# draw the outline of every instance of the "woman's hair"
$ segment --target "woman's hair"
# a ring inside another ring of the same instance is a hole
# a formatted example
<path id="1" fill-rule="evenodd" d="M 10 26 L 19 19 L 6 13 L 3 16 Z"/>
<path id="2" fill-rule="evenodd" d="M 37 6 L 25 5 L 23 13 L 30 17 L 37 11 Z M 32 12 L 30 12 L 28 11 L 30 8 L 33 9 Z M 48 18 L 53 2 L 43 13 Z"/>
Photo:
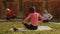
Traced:
<path id="1" fill-rule="evenodd" d="M 29 10 L 30 13 L 34 13 L 35 11 L 35 7 L 30 7 Z"/>

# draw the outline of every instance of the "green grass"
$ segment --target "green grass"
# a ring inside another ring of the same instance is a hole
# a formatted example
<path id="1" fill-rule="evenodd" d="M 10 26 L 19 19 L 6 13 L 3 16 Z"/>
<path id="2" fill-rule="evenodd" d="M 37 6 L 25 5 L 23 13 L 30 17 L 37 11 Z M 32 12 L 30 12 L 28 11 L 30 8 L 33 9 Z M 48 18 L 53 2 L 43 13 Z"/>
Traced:
<path id="1" fill-rule="evenodd" d="M 50 21 L 54 22 L 58 22 L 59 23 L 60 22 L 60 18 L 54 18 Z"/>
<path id="2" fill-rule="evenodd" d="M 48 26 L 54 29 L 51 30 L 39 31 L 22 31 L 18 32 L 20 31 L 12 32 L 8 30 L 12 27 L 24 27 L 21 22 L 14 21 L 16 22 L 0 22 L 0 34 L 60 34 L 60 25 L 56 24 L 43 23 L 40 25 L 46 26 Z"/>

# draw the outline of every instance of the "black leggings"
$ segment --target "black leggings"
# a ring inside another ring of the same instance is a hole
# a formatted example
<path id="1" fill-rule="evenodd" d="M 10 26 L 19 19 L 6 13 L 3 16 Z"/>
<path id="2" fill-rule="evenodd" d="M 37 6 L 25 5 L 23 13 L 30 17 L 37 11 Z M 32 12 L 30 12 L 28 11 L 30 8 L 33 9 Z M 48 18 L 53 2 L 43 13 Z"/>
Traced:
<path id="1" fill-rule="evenodd" d="M 43 22 L 49 22 L 49 20 L 43 20 Z"/>
<path id="2" fill-rule="evenodd" d="M 11 18 L 6 17 L 7 20 L 10 20 L 16 18 L 16 16 L 12 16 Z"/>
<path id="3" fill-rule="evenodd" d="M 26 22 L 24 25 L 27 29 L 31 30 L 35 30 L 39 27 L 37 26 L 33 26 L 32 24 L 28 25 Z"/>

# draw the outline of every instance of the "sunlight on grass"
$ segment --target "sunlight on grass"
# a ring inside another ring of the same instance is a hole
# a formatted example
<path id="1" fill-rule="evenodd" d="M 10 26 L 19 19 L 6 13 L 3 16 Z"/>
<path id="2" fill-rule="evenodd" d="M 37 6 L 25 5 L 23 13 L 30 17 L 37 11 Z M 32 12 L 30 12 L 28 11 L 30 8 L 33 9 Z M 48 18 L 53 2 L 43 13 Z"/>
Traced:
<path id="1" fill-rule="evenodd" d="M 8 30 L 12 27 L 24 27 L 22 24 L 22 22 L 0 22 L 0 34 L 60 34 L 60 25 L 56 24 L 43 23 L 41 26 L 48 26 L 54 29 L 52 30 L 46 31 L 48 30 L 42 31 L 22 31 L 18 32 L 20 31 L 12 32 Z"/>

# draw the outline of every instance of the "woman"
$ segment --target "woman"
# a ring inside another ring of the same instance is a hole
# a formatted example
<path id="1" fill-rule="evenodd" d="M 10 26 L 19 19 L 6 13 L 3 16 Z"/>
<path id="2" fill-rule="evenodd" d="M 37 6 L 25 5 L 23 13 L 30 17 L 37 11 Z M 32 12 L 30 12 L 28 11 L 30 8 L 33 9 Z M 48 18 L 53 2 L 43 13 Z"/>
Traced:
<path id="1" fill-rule="evenodd" d="M 38 17 L 40 17 L 41 21 L 40 19 L 40 23 L 42 23 L 43 19 L 41 15 L 34 10 L 36 10 L 35 7 L 30 7 L 29 10 L 30 14 L 23 20 L 23 24 L 25 27 L 26 28 L 30 30 L 36 30 L 38 27 L 38 23 L 39 25 L 38 21 Z M 28 19 L 31 19 L 31 24 L 28 24 L 26 23 Z"/>
<path id="2" fill-rule="evenodd" d="M 53 16 L 49 13 L 48 13 L 46 9 L 43 15 L 43 22 L 45 22 L 45 23 L 50 21 L 51 20 Z"/>

